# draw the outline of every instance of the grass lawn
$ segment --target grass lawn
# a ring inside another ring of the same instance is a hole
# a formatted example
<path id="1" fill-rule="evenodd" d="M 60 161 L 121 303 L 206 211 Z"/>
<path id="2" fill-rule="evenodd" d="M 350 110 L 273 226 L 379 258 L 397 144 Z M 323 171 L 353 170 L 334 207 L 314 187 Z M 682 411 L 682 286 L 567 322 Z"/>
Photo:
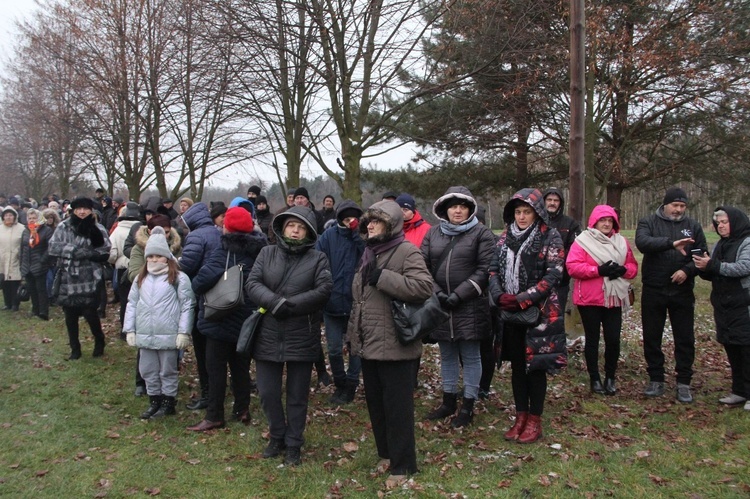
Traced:
<path id="1" fill-rule="evenodd" d="M 545 436 L 539 443 L 526 446 L 505 442 L 501 435 L 510 426 L 513 413 L 509 366 L 495 375 L 491 400 L 479 404 L 474 425 L 462 431 L 452 430 L 447 423 L 431 424 L 420 419 L 439 401 L 440 393 L 437 346 L 426 347 L 416 400 L 418 457 L 421 471 L 402 487 L 387 489 L 384 475 L 375 469 L 377 460 L 362 392 L 352 405 L 336 409 L 326 404 L 332 388 L 312 391 L 302 466 L 284 469 L 279 459 L 262 460 L 267 428 L 256 396 L 251 403 L 253 422 L 249 427 L 230 421 L 225 429 L 205 434 L 188 433 L 184 428 L 200 420 L 203 414 L 183 408 L 194 386 L 194 364 L 188 354 L 183 362 L 178 414 L 161 422 L 142 421 L 137 417 L 147 405 L 147 399 L 133 397 L 135 351 L 118 339 L 115 308 L 110 306 L 105 328 L 108 340 L 104 358 L 92 359 L 93 340 L 82 325 L 83 359 L 67 362 L 68 347 L 62 313 L 55 309 L 51 323 L 26 318 L 27 303 L 19 313 L 1 312 L 0 327 L 0 497 L 116 497 L 156 495 L 167 497 L 371 497 L 387 495 L 429 497 L 648 497 L 749 497 L 750 414 L 741 409 L 721 407 L 716 400 L 729 391 L 729 371 L 722 348 L 713 339 L 713 320 L 707 298 L 710 285 L 699 282 L 696 323 L 697 353 L 694 384 L 695 404 L 682 406 L 674 401 L 674 378 L 669 376 L 667 395 L 659 400 L 646 400 L 641 394 L 646 378 L 640 343 L 640 321 L 638 304 L 625 321 L 617 397 L 590 395 L 582 353 L 572 352 L 568 369 L 550 380 L 544 423 Z M 672 369 L 671 336 L 667 334 L 667 365 Z M 231 414 L 231 396 L 227 398 L 227 414 Z"/>

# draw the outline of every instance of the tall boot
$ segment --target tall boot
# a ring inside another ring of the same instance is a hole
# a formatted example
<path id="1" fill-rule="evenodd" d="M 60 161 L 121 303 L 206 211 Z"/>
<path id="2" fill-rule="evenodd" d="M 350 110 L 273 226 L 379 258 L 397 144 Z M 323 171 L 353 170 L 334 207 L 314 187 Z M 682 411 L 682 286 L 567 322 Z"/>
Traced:
<path id="1" fill-rule="evenodd" d="M 515 422 L 513 426 L 504 434 L 504 438 L 509 441 L 517 440 L 523 431 L 527 421 L 529 415 L 528 412 L 517 412 Z"/>
<path id="2" fill-rule="evenodd" d="M 457 417 L 452 421 L 451 426 L 454 428 L 461 428 L 469 425 L 473 421 L 473 417 L 474 413 L 473 410 L 475 399 L 472 399 L 464 397 L 462 400 L 462 405 Z"/>
<path id="3" fill-rule="evenodd" d="M 427 414 L 426 418 L 429 420 L 436 420 L 445 418 L 453 415 L 457 409 L 457 393 L 445 393 L 444 391 L 442 404 L 435 410 Z"/>
<path id="4" fill-rule="evenodd" d="M 140 419 L 150 419 L 160 408 L 162 404 L 162 395 L 152 395 L 154 396 L 149 396 L 150 404 L 149 408 L 141 414 Z"/>
<path id="5" fill-rule="evenodd" d="M 154 419 L 160 418 L 168 415 L 172 415 L 176 414 L 176 397 L 164 396 L 161 405 L 157 411 L 157 412 L 152 415 L 151 418 Z"/>
<path id="6" fill-rule="evenodd" d="M 518 443 L 527 444 L 535 442 L 542 437 L 541 415 L 529 415 L 524 429 L 517 441 Z"/>

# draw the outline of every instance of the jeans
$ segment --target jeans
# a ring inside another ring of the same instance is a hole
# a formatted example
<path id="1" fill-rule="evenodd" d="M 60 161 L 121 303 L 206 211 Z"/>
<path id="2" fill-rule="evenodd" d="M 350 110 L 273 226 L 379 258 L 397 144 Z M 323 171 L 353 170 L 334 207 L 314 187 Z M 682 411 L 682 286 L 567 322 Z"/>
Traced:
<path id="1" fill-rule="evenodd" d="M 335 385 L 340 388 L 345 385 L 347 381 L 358 386 L 361 367 L 361 361 L 360 357 L 349 352 L 349 368 L 345 370 L 343 355 L 343 347 L 349 319 L 349 316 L 336 316 L 324 313 L 325 332 L 328 350 L 329 363 L 330 363 Z"/>
<path id="2" fill-rule="evenodd" d="M 665 381 L 664 355 L 662 349 L 663 334 L 668 312 L 673 334 L 676 377 L 677 383 L 690 385 L 693 372 L 692 367 L 695 356 L 694 317 L 694 306 L 695 300 L 692 290 L 688 288 L 682 293 L 673 293 L 668 287 L 666 291 L 659 288 L 644 286 L 642 293 L 642 314 L 644 354 L 650 381 L 661 382 Z"/>
<path id="3" fill-rule="evenodd" d="M 460 360 L 463 360 L 464 388 L 464 397 L 477 400 L 480 380 L 482 375 L 482 367 L 479 340 L 459 340 L 455 342 L 439 341 L 441 357 L 441 373 L 444 393 L 458 393 L 458 388 L 460 369 Z"/>
<path id="4" fill-rule="evenodd" d="M 622 312 L 620 307 L 612 308 L 606 308 L 602 306 L 580 306 L 578 307 L 585 333 L 585 344 L 584 353 L 588 372 L 591 380 L 601 380 L 598 366 L 600 331 L 600 325 L 603 332 L 605 347 L 605 377 L 614 379 L 620 354 L 620 339 L 622 324 Z"/>

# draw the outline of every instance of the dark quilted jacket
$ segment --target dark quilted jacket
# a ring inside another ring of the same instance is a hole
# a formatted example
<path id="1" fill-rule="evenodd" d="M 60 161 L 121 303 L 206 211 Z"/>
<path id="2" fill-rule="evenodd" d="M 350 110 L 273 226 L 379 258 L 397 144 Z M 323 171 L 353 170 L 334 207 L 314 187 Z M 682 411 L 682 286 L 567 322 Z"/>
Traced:
<path id="1" fill-rule="evenodd" d="M 32 248 L 29 246 L 30 232 L 27 227 L 23 232 L 21 243 L 21 254 L 20 258 L 21 274 L 23 276 L 29 275 L 38 276 L 46 274 L 50 266 L 48 255 L 48 245 L 53 233 L 53 229 L 45 224 L 37 227 L 37 232 L 39 236 L 39 243 Z"/>
<path id="2" fill-rule="evenodd" d="M 190 230 L 184 241 L 180 262 L 181 270 L 191 278 L 195 277 L 208 256 L 212 251 L 220 246 L 220 238 L 221 234 L 214 224 L 207 206 L 203 203 L 196 203 L 183 214 L 183 219 Z"/>

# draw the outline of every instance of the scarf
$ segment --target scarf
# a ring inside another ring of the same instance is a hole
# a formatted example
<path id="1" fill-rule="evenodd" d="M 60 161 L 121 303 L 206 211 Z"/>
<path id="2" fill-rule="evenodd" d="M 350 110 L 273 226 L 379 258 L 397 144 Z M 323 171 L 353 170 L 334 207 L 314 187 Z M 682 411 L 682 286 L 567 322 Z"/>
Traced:
<path id="1" fill-rule="evenodd" d="M 539 231 L 539 223 L 538 220 L 525 229 L 521 230 L 514 221 L 511 225 L 507 233 L 505 242 L 506 250 L 505 285 L 505 291 L 509 294 L 518 294 L 520 287 L 519 271 L 522 266 L 522 256 L 527 248 L 530 246 Z"/>
<path id="2" fill-rule="evenodd" d="M 38 229 L 39 225 L 35 223 L 29 223 L 28 228 L 30 233 L 30 237 L 29 244 L 32 249 L 39 244 L 40 238 L 38 233 Z"/>
<path id="3" fill-rule="evenodd" d="M 619 265 L 624 265 L 627 254 L 627 244 L 624 238 L 618 233 L 613 233 L 610 238 L 595 228 L 589 228 L 576 237 L 576 242 L 599 266 L 611 260 Z M 612 280 L 608 277 L 603 277 L 604 299 L 604 307 L 609 308 L 618 307 L 629 308 L 628 292 L 630 285 L 626 279 L 620 278 Z"/>
<path id="4" fill-rule="evenodd" d="M 168 263 L 164 262 L 147 262 L 147 269 L 150 274 L 155 275 L 163 275 L 168 273 L 169 268 Z"/>
<path id="5" fill-rule="evenodd" d="M 478 219 L 474 215 L 465 222 L 457 225 L 453 224 L 446 220 L 442 219 L 440 221 L 440 228 L 442 233 L 449 236 L 454 236 L 459 235 L 466 232 L 475 226 L 479 223 Z"/>
<path id="6" fill-rule="evenodd" d="M 368 241 L 362 256 L 360 263 L 363 287 L 369 280 L 370 274 L 377 266 L 377 256 L 401 244 L 405 239 L 403 231 L 391 239 L 384 242 L 373 242 L 372 244 Z"/>

